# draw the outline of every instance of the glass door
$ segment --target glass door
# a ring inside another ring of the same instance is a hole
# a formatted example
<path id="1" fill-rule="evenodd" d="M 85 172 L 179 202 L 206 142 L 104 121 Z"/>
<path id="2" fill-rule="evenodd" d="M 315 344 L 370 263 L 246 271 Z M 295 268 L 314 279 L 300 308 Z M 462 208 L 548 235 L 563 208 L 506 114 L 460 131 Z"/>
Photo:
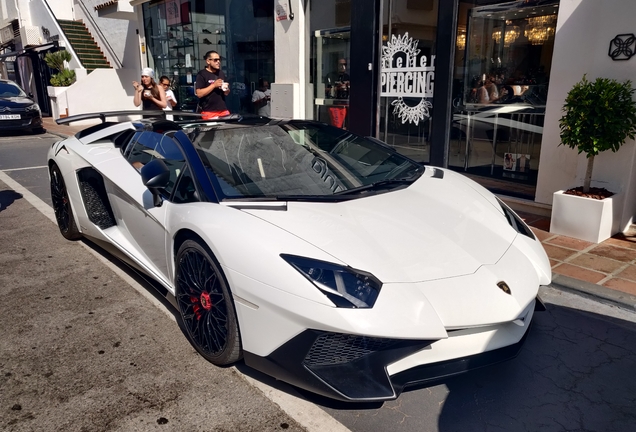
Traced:
<path id="1" fill-rule="evenodd" d="M 459 10 L 454 79 L 454 107 L 449 159 L 449 166 L 467 173 L 489 178 L 490 188 L 512 196 L 534 199 L 538 168 L 558 8 L 558 1 L 509 1 L 484 6 L 482 1 L 460 1 Z"/>
<path id="2" fill-rule="evenodd" d="M 315 58 L 320 60 L 315 62 L 315 69 L 314 86 L 315 90 L 314 101 L 314 119 L 342 128 L 347 129 L 350 120 L 348 115 L 350 86 L 351 82 L 349 74 L 350 44 L 350 27 L 314 30 L 314 44 Z"/>
<path id="3" fill-rule="evenodd" d="M 379 124 L 380 138 L 392 146 L 399 152 L 418 161 L 426 163 L 430 161 L 430 142 L 433 111 L 433 98 L 435 74 L 435 51 L 438 15 L 438 0 L 390 0 L 384 3 L 381 63 L 381 86 L 379 114 L 380 120 Z"/>

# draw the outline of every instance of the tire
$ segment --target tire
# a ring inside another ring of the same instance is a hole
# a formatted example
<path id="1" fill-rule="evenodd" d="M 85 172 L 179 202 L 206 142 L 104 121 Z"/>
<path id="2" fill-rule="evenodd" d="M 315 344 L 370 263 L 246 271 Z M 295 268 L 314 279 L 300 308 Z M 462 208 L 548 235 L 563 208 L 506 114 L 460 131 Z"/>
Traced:
<path id="1" fill-rule="evenodd" d="M 62 236 L 69 240 L 79 240 L 82 236 L 78 229 L 74 218 L 72 209 L 63 177 L 57 165 L 53 164 L 50 169 L 50 185 L 53 207 L 58 227 Z"/>
<path id="2" fill-rule="evenodd" d="M 32 133 L 35 134 L 42 134 L 46 133 L 46 129 L 42 127 L 39 127 L 32 129 Z"/>
<path id="3" fill-rule="evenodd" d="M 180 247 L 177 254 L 176 279 L 175 287 L 177 301 L 184 333 L 195 349 L 206 359 L 215 365 L 222 366 L 234 363 L 242 358 L 241 339 L 233 300 L 226 280 L 218 264 L 207 247 L 194 240 L 188 239 Z"/>

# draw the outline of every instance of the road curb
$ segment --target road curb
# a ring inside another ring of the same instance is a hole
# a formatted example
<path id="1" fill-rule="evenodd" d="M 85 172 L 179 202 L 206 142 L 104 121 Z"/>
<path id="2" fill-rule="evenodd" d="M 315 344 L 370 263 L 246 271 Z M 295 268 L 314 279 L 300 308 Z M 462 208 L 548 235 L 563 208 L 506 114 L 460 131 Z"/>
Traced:
<path id="1" fill-rule="evenodd" d="M 49 131 L 51 130 L 46 130 L 46 133 L 57 136 L 63 139 L 65 139 L 69 137 L 69 135 L 60 133 L 59 132 Z"/>
<path id="2" fill-rule="evenodd" d="M 636 296 L 620 291 L 603 287 L 603 286 L 583 281 L 562 275 L 554 274 L 552 280 L 551 286 L 558 289 L 580 295 L 598 301 L 632 311 L 636 311 Z"/>

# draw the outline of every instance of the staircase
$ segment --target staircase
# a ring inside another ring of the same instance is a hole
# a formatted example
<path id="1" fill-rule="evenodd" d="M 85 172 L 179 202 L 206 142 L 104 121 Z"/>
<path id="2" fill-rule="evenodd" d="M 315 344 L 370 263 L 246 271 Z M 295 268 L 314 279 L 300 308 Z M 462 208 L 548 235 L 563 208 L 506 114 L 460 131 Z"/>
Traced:
<path id="1" fill-rule="evenodd" d="M 97 68 L 112 68 L 88 30 L 84 23 L 80 21 L 58 20 L 58 22 L 76 54 L 77 54 L 83 67 L 90 73 Z"/>

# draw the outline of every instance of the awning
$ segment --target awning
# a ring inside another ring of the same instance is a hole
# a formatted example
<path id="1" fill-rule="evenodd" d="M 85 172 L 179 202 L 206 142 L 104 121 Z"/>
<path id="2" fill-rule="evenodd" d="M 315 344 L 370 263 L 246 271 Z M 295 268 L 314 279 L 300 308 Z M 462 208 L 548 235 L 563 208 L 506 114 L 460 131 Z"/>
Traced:
<path id="1" fill-rule="evenodd" d="M 152 0 L 131 0 L 130 3 L 132 6 L 136 6 L 140 5 L 144 3 L 150 2 Z"/>
<path id="2" fill-rule="evenodd" d="M 22 51 L 12 51 L 12 52 L 1 54 L 0 55 L 0 61 L 15 61 L 16 57 L 22 53 Z"/>
<path id="3" fill-rule="evenodd" d="M 52 41 L 45 44 L 40 45 L 36 46 L 32 46 L 25 48 L 25 52 L 29 51 L 40 52 L 50 50 L 50 49 L 59 47 L 59 41 Z"/>
<path id="4" fill-rule="evenodd" d="M 51 49 L 59 47 L 58 41 L 54 41 L 41 45 L 26 48 L 26 49 L 18 51 L 14 51 L 2 54 L 0 54 L 0 61 L 14 61 L 18 56 L 22 56 L 31 52 L 40 52 L 47 51 Z"/>

